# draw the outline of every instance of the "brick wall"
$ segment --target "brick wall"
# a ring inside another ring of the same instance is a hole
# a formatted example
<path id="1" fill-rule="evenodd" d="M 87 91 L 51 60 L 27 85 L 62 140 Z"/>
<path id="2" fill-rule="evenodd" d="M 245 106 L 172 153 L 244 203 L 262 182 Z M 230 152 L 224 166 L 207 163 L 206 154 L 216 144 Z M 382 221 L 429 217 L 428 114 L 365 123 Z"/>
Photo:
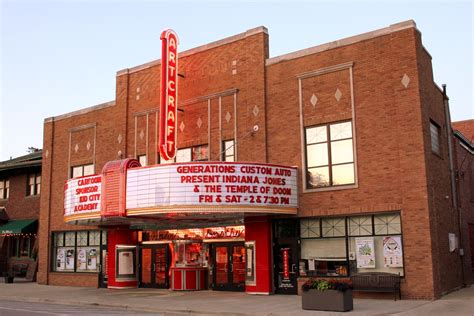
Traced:
<path id="1" fill-rule="evenodd" d="M 30 173 L 41 173 L 41 169 L 39 166 L 38 168 L 22 169 L 19 171 L 5 171 L 0 175 L 0 179 L 7 179 L 10 181 L 9 186 L 9 199 L 0 199 L 0 206 L 5 206 L 9 220 L 26 219 L 34 219 L 39 217 L 40 207 L 40 195 L 27 196 L 27 191 L 28 177 Z"/>
<path id="2" fill-rule="evenodd" d="M 474 229 L 474 163 L 473 144 L 471 141 L 471 151 L 468 150 L 469 146 L 464 139 L 463 141 L 458 137 L 453 137 L 455 153 L 456 171 L 456 178 L 458 194 L 458 208 L 460 209 L 462 226 L 461 230 L 462 234 L 460 238 L 461 247 L 464 251 L 463 262 L 464 282 L 467 284 L 474 284 L 474 235 L 469 233 L 469 228 Z M 455 129 L 459 129 L 456 124 L 452 124 Z M 474 126 L 474 121 L 471 119 L 471 127 Z"/>

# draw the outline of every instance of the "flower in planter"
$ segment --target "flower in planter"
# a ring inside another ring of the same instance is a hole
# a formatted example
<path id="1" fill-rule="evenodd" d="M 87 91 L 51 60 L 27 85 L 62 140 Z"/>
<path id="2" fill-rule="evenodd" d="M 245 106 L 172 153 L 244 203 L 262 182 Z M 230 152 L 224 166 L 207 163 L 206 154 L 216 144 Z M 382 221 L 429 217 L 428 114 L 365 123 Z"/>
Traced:
<path id="1" fill-rule="evenodd" d="M 352 284 L 350 280 L 341 280 L 333 279 L 329 280 L 323 279 L 310 279 L 304 283 L 302 287 L 303 291 L 308 291 L 311 289 L 315 289 L 320 291 L 331 290 L 335 290 L 339 291 L 344 292 L 349 289 L 353 288 Z"/>

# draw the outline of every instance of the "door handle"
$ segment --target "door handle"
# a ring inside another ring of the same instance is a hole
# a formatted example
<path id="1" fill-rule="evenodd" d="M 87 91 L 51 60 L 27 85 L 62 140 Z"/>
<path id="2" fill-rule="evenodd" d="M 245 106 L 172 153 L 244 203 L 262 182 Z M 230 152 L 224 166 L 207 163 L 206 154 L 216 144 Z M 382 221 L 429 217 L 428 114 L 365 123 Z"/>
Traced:
<path id="1" fill-rule="evenodd" d="M 153 271 L 156 271 L 155 262 L 153 265 Z"/>
<path id="2" fill-rule="evenodd" d="M 233 263 L 230 264 L 231 267 L 230 272 L 233 272 Z"/>
<path id="3" fill-rule="evenodd" d="M 291 269 L 291 273 L 296 273 L 296 264 L 292 264 Z"/>

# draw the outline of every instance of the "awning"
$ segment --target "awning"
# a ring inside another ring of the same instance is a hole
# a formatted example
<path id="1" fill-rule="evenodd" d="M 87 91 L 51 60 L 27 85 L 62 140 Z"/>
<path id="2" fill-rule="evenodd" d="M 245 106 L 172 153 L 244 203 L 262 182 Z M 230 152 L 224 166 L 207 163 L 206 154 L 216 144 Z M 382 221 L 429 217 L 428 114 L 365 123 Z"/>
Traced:
<path id="1" fill-rule="evenodd" d="M 0 235 L 12 234 L 29 233 L 36 233 L 38 225 L 37 226 L 38 220 L 36 219 L 29 219 L 27 220 L 11 220 L 7 223 L 1 226 L 0 227 Z"/>

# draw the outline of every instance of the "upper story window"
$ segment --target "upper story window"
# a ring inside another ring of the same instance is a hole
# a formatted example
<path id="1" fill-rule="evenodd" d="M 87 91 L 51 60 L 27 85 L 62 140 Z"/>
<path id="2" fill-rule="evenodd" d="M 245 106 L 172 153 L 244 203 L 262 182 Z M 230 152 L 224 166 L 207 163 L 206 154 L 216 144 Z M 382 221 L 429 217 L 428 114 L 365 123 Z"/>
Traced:
<path id="1" fill-rule="evenodd" d="M 441 154 L 440 147 L 440 127 L 435 122 L 431 121 L 430 122 L 430 128 L 431 142 L 431 146 L 432 152 L 437 154 L 439 155 Z"/>
<path id="2" fill-rule="evenodd" d="M 176 162 L 180 162 L 201 161 L 207 161 L 208 159 L 208 145 L 199 145 L 201 146 L 187 147 L 189 148 L 178 149 L 176 156 Z"/>
<path id="3" fill-rule="evenodd" d="M 72 178 L 80 177 L 84 176 L 93 175 L 94 173 L 94 164 L 87 164 L 85 165 L 75 166 L 71 168 L 71 172 Z"/>
<path id="4" fill-rule="evenodd" d="M 35 174 L 30 174 L 28 178 L 27 192 L 27 196 L 31 196 L 38 195 L 40 194 L 41 186 L 41 173 L 33 173 Z"/>
<path id="5" fill-rule="evenodd" d="M 343 122 L 328 124 L 319 126 L 307 127 L 305 131 L 306 143 L 307 183 L 307 189 L 335 186 L 355 184 L 354 159 L 353 146 L 352 121 Z"/>
<path id="6" fill-rule="evenodd" d="M 7 179 L 0 179 L 0 199 L 8 199 L 9 197 L 9 180 Z"/>
<path id="7" fill-rule="evenodd" d="M 225 161 L 230 162 L 234 162 L 235 160 L 235 150 L 234 152 L 235 143 L 233 139 L 232 140 L 228 140 L 223 142 L 224 151 L 223 154 L 222 160 Z"/>
<path id="8" fill-rule="evenodd" d="M 138 161 L 140 162 L 141 166 L 146 166 L 148 165 L 147 160 L 147 155 L 139 155 L 137 158 Z"/>

